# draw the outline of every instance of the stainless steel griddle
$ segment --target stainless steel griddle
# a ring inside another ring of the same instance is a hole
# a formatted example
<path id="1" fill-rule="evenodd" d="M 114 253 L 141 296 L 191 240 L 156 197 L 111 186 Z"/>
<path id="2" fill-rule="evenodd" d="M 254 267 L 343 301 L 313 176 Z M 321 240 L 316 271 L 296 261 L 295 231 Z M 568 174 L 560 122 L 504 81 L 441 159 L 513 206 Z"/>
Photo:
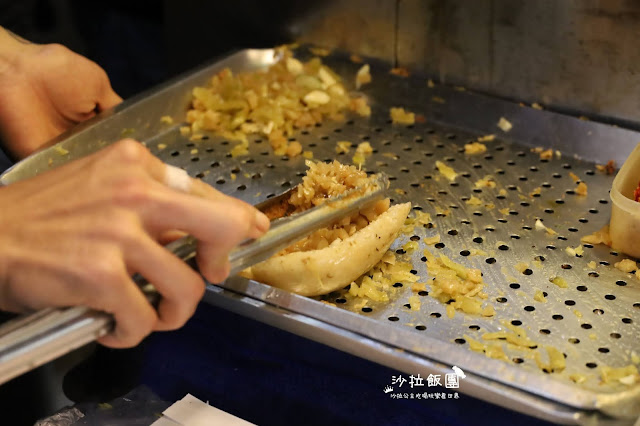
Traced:
<path id="1" fill-rule="evenodd" d="M 455 261 L 483 271 L 488 301 L 498 312 L 492 319 L 458 313 L 453 319 L 447 318 L 444 305 L 427 295 L 422 295 L 420 311 L 409 310 L 410 285 L 397 286 L 397 295 L 390 303 L 355 306 L 337 292 L 321 299 L 303 297 L 241 278 L 229 279 L 222 287 L 210 286 L 203 300 L 410 374 L 445 374 L 456 364 L 468 374 L 459 387 L 464 393 L 555 422 L 578 423 L 615 418 L 624 423 L 640 415 L 640 386 L 605 385 L 600 382 L 599 367 L 630 365 L 633 352 L 640 354 L 640 281 L 612 266 L 626 257 L 606 247 L 585 245 L 583 257 L 570 256 L 564 249 L 580 245 L 580 238 L 608 224 L 610 208 L 608 193 L 613 177 L 596 170 L 594 162 L 602 164 L 613 158 L 619 166 L 640 139 L 640 133 L 523 106 L 440 84 L 430 89 L 424 76 L 399 77 L 389 74 L 390 65 L 371 59 L 373 82 L 361 89 L 369 98 L 374 114 L 369 118 L 349 116 L 346 122 L 327 122 L 297 134 L 296 139 L 319 160 L 337 159 L 350 164 L 352 154 L 335 155 L 336 141 L 370 142 L 375 151 L 366 160 L 365 170 L 389 174 L 395 202 L 412 201 L 414 208 L 431 214 L 433 227 L 421 227 L 397 240 L 391 249 L 398 250 L 412 237 L 420 243 L 420 250 L 399 257 L 411 261 L 422 282 L 430 279 L 422 258 L 423 238 L 440 234 L 441 244 L 427 247 L 433 254 L 445 254 Z M 22 179 L 93 151 L 126 135 L 142 141 L 163 161 L 181 167 L 224 192 L 255 204 L 298 183 L 305 170 L 303 158 L 276 157 L 265 138 L 251 138 L 249 156 L 232 158 L 229 152 L 235 143 L 210 135 L 198 142 L 180 135 L 192 87 L 203 84 L 216 72 L 227 66 L 238 72 L 266 67 L 275 61 L 274 50 L 245 50 L 137 97 L 75 129 L 57 141 L 71 153 L 65 156 L 50 148 L 17 166 L 3 178 L 4 185 Z M 492 359 L 470 350 L 464 335 L 480 340 L 483 333 L 505 329 L 500 320 L 523 326 L 533 341 L 555 347 L 566 355 L 567 369 L 562 373 L 545 374 L 519 351 L 504 349 L 514 364 Z M 350 88 L 359 65 L 351 62 L 345 52 L 335 52 L 322 60 L 343 76 L 346 86 Z M 410 126 L 390 124 L 388 111 L 391 106 L 401 106 L 425 116 L 425 122 Z M 480 155 L 464 155 L 464 144 L 488 133 L 497 136 Z M 437 159 L 454 168 L 460 176 L 451 183 L 434 168 Z M 546 162 L 530 150 L 537 145 L 562 152 Z M 588 196 L 575 195 L 571 171 L 588 185 Z M 494 176 L 496 188 L 476 188 L 474 183 L 488 175 Z M 514 125 L 507 134 L 495 125 L 502 116 Z M 471 206 L 465 202 L 472 195 L 495 207 Z M 535 228 L 537 218 L 559 234 L 550 235 Z M 565 290 L 548 281 L 558 275 L 570 284 Z M 577 372 L 589 378 L 579 386 L 567 378 Z M 536 289 L 547 293 L 546 304 L 533 300 Z M 174 125 L 159 122 L 162 115 L 173 116 Z M 529 266 L 523 274 L 513 267 L 522 261 Z M 296 55 L 305 60 L 310 54 L 301 47 Z M 470 255 L 474 248 L 485 251 L 487 255 Z M 542 188 L 539 197 L 529 195 L 537 187 Z M 595 260 L 596 268 L 586 266 Z"/>

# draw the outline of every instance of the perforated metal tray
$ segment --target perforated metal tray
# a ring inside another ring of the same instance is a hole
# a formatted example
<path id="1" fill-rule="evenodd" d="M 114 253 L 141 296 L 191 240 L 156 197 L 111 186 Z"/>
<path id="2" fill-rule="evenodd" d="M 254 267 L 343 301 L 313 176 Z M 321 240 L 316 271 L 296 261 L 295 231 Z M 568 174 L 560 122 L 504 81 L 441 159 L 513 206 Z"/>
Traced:
<path id="1" fill-rule="evenodd" d="M 229 280 L 222 289 L 212 286 L 204 299 L 413 374 L 448 371 L 455 364 L 469 374 L 460 389 L 481 398 L 550 420 L 574 423 L 601 416 L 631 419 L 640 415 L 640 387 L 601 384 L 599 367 L 630 365 L 632 353 L 640 353 L 638 326 L 640 319 L 640 281 L 612 266 L 625 257 L 603 246 L 585 246 L 583 257 L 570 256 L 564 249 L 580 245 L 580 237 L 598 230 L 609 221 L 609 190 L 613 178 L 596 170 L 592 161 L 623 160 L 640 138 L 635 132 L 534 109 L 444 86 L 428 88 L 424 77 L 403 78 L 388 74 L 389 65 L 371 60 L 373 83 L 363 88 L 373 108 L 372 118 L 349 117 L 347 122 L 326 122 L 295 137 L 320 160 L 351 162 L 351 155 L 335 155 L 336 141 L 370 142 L 374 150 L 364 166 L 369 171 L 383 171 L 391 176 L 395 202 L 412 201 L 414 208 L 432 214 L 433 228 L 417 228 L 413 234 L 400 236 L 392 248 L 397 251 L 411 237 L 421 245 L 418 251 L 400 256 L 411 261 L 422 282 L 430 279 L 422 254 L 424 237 L 440 234 L 443 243 L 428 249 L 483 271 L 489 303 L 497 309 L 495 318 L 458 314 L 452 319 L 447 318 L 444 305 L 422 292 L 420 311 L 408 309 L 409 286 L 398 287 L 397 297 L 388 304 L 370 304 L 356 310 L 339 292 L 324 298 L 335 306 L 239 278 Z M 226 65 L 237 71 L 265 67 L 274 61 L 274 51 L 249 49 L 123 104 L 110 114 L 100 116 L 59 140 L 72 154 L 63 157 L 51 150 L 40 152 L 5 176 L 5 185 L 85 154 L 126 135 L 143 140 L 155 155 L 226 192 L 254 204 L 297 183 L 305 170 L 303 158 L 276 157 L 265 139 L 251 139 L 249 156 L 232 158 L 229 153 L 234 144 L 210 135 L 203 141 L 192 141 L 180 135 L 179 128 L 189 101 L 189 91 Z M 481 340 L 482 333 L 504 329 L 500 320 L 523 326 L 539 345 L 553 345 L 566 355 L 567 369 L 562 373 L 546 374 L 520 352 L 507 349 L 511 364 L 470 351 L 464 335 Z M 389 124 L 388 109 L 398 105 L 425 116 L 425 123 L 406 126 Z M 348 86 L 359 66 L 339 52 L 323 59 L 343 76 Z M 464 155 L 463 144 L 489 132 L 498 135 L 481 155 Z M 445 162 L 460 174 L 454 182 L 447 181 L 435 168 L 436 159 Z M 533 146 L 550 147 L 563 153 L 545 162 L 529 149 Z M 588 196 L 575 195 L 571 171 L 588 185 Z M 495 188 L 475 188 L 475 182 L 490 174 L 498 184 Z M 506 134 L 495 125 L 502 116 L 515 126 Z M 534 229 L 536 219 L 558 232 L 556 236 Z M 589 379 L 579 386 L 567 378 L 571 373 L 585 374 Z M 564 277 L 570 286 L 562 290 L 548 280 L 556 276 Z M 469 206 L 465 201 L 472 195 L 493 207 Z M 533 300 L 536 289 L 547 293 L 546 304 Z M 162 115 L 172 115 L 176 125 L 160 124 Z M 529 269 L 521 274 L 513 266 L 523 261 Z M 482 249 L 487 255 L 468 255 L 472 249 Z M 309 54 L 302 48 L 298 54 L 304 58 Z M 540 196 L 529 195 L 540 186 Z"/>

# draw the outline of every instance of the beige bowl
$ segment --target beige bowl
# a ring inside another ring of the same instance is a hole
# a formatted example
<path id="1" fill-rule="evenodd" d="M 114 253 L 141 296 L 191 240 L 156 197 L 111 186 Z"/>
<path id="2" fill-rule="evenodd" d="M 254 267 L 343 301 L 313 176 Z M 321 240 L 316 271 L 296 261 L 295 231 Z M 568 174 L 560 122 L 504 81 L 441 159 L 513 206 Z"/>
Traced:
<path id="1" fill-rule="evenodd" d="M 640 258 L 640 203 L 634 200 L 634 191 L 638 186 L 640 179 L 640 143 L 633 151 L 622 166 L 613 182 L 612 188 L 610 192 L 610 197 L 612 201 L 612 207 L 610 227 L 610 235 L 612 243 L 612 248 L 625 253 L 636 258 Z"/>

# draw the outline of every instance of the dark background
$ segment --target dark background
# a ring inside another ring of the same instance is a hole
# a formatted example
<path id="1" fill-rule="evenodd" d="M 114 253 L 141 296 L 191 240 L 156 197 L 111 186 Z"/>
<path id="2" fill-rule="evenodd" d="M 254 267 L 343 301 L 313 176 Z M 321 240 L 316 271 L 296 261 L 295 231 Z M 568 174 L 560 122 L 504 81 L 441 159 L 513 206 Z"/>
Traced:
<path id="1" fill-rule="evenodd" d="M 33 42 L 42 43 L 58 42 L 95 61 L 107 71 L 115 91 L 125 98 L 211 59 L 233 50 L 251 47 L 271 47 L 291 40 L 289 25 L 293 18 L 312 11 L 314 4 L 323 3 L 318 1 L 297 2 L 293 0 L 265 1 L 242 0 L 226 1 L 187 0 L 179 1 L 144 1 L 28 0 L 18 2 L 2 0 L 0 4 L 0 24 Z"/>

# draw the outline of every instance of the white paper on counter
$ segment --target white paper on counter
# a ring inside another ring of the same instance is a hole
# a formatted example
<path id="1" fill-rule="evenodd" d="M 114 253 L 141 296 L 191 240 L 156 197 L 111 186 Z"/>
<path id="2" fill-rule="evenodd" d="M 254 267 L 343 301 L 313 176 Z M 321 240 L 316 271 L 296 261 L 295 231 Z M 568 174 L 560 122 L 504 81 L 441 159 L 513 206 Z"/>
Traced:
<path id="1" fill-rule="evenodd" d="M 151 426 L 212 426 L 216 425 L 233 426 L 254 426 L 253 424 L 207 404 L 198 399 L 190 394 L 187 394 L 182 400 L 178 401 L 168 408 L 163 413 L 163 417 L 154 422 Z"/>

